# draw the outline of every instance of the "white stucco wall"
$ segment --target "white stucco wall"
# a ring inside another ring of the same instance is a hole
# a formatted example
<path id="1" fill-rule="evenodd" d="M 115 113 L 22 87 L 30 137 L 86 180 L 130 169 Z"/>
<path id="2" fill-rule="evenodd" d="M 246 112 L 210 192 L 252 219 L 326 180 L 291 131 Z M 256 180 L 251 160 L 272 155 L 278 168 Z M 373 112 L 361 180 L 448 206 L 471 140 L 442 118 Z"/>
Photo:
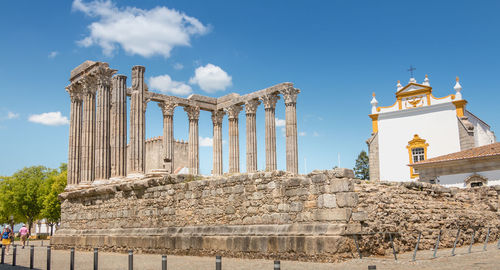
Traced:
<path id="1" fill-rule="evenodd" d="M 496 142 L 496 139 L 494 133 L 489 129 L 491 128 L 476 116 L 468 111 L 466 111 L 464 116 L 467 116 L 469 121 L 474 125 L 474 137 L 475 147 L 477 147 L 489 144 Z"/>
<path id="2" fill-rule="evenodd" d="M 474 174 L 478 174 L 488 179 L 487 185 L 490 186 L 496 185 L 500 185 L 500 170 L 493 170 L 491 171 L 486 171 L 471 173 L 456 174 L 439 176 L 436 182 L 444 186 L 451 187 L 457 187 L 462 188 L 466 187 L 464 180 L 468 177 Z"/>
<path id="3" fill-rule="evenodd" d="M 459 133 L 456 112 L 456 107 L 451 103 L 441 104 L 380 114 L 378 120 L 379 140 L 380 180 L 391 181 L 412 181 L 410 174 L 408 149 L 406 147 L 409 141 L 417 134 L 429 144 L 427 158 L 429 158 L 460 151 Z"/>

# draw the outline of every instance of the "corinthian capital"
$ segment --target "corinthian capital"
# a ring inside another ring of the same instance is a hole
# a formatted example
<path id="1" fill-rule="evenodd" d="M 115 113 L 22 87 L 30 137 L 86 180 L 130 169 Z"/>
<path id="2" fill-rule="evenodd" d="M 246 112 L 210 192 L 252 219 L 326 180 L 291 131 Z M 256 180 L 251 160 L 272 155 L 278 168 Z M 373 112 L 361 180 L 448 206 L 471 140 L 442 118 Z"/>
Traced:
<path id="1" fill-rule="evenodd" d="M 82 92 L 83 94 L 82 84 L 79 82 L 74 82 L 72 83 L 66 87 L 66 91 L 69 93 L 70 97 L 72 103 L 82 101 L 83 97 Z"/>
<path id="2" fill-rule="evenodd" d="M 198 120 L 199 118 L 200 109 L 199 106 L 185 106 L 184 109 L 188 115 L 189 120 Z"/>
<path id="3" fill-rule="evenodd" d="M 225 114 L 226 113 L 222 110 L 217 110 L 219 111 L 212 111 L 212 117 L 213 125 L 216 126 L 220 126 L 222 124 L 223 118 Z"/>
<path id="4" fill-rule="evenodd" d="M 291 87 L 286 89 L 280 91 L 280 92 L 283 96 L 285 104 L 285 105 L 289 106 L 288 105 L 296 104 L 297 96 L 298 92 L 299 94 L 301 90 Z"/>
<path id="5" fill-rule="evenodd" d="M 279 98 L 280 97 L 276 94 L 278 93 L 271 93 L 260 97 L 260 100 L 262 100 L 265 109 L 275 109 L 276 103 Z"/>
<path id="6" fill-rule="evenodd" d="M 93 75 L 87 74 L 89 75 L 85 75 L 81 80 L 78 81 L 81 83 L 82 87 L 82 92 L 85 94 L 95 95 L 95 94 L 97 90 L 97 78 Z"/>
<path id="7" fill-rule="evenodd" d="M 242 109 L 242 106 L 240 105 L 232 105 L 224 109 L 228 114 L 228 119 L 238 119 L 238 116 Z"/>
<path id="8" fill-rule="evenodd" d="M 245 103 L 245 110 L 246 114 L 255 114 L 257 109 L 261 102 L 257 99 L 253 99 L 248 101 Z"/>
<path id="9" fill-rule="evenodd" d="M 176 106 L 178 106 L 179 105 L 170 101 L 164 101 L 159 103 L 158 104 L 158 105 L 162 111 L 164 117 L 165 116 L 173 116 L 174 110 Z"/>

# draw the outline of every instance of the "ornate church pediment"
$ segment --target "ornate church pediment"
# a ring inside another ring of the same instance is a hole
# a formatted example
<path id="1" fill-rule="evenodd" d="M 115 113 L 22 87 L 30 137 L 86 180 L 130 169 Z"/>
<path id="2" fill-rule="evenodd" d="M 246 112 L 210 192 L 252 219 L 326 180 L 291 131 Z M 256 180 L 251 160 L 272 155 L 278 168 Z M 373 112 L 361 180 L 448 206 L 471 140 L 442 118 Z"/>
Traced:
<path id="1" fill-rule="evenodd" d="M 429 94 L 432 92 L 432 87 L 420 84 L 414 83 L 409 83 L 398 91 L 396 93 L 396 97 L 399 98 L 412 96 L 416 95 Z"/>

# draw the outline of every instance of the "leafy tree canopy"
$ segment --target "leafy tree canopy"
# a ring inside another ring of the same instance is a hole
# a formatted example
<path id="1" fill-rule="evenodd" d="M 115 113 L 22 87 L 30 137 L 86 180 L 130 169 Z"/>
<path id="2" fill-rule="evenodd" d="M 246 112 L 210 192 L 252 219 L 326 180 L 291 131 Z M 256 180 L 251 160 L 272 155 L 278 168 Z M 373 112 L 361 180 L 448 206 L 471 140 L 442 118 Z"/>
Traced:
<path id="1" fill-rule="evenodd" d="M 369 180 L 369 158 L 366 152 L 367 151 L 362 150 L 358 156 L 355 163 L 355 168 L 353 169 L 356 177 L 360 179 Z"/>

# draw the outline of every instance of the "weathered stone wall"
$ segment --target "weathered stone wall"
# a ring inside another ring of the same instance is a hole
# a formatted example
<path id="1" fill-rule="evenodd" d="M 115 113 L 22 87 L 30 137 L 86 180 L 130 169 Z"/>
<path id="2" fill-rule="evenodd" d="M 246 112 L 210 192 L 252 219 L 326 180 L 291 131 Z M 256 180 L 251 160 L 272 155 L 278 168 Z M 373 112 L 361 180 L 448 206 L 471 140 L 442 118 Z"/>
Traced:
<path id="1" fill-rule="evenodd" d="M 145 169 L 146 173 L 150 173 L 152 170 L 159 169 L 164 169 L 163 166 L 164 165 L 163 156 L 164 151 L 163 148 L 163 140 L 162 136 L 158 137 L 155 137 L 145 140 Z M 188 167 L 188 142 L 186 141 L 175 140 L 174 145 L 174 169 Z M 129 146 L 128 144 L 127 149 L 127 153 L 129 153 Z M 130 168 L 130 165 L 127 167 Z"/>
<path id="2" fill-rule="evenodd" d="M 462 189 L 456 188 L 446 188 L 439 185 L 432 185 L 427 183 L 411 182 L 397 183 L 393 182 L 371 183 L 359 180 L 355 187 L 355 191 L 359 196 L 358 211 L 363 211 L 368 215 L 362 226 L 363 232 L 401 232 L 394 238 L 396 249 L 400 251 L 409 251 L 414 249 L 420 230 L 422 235 L 419 249 L 428 249 L 433 248 L 440 230 L 442 230 L 440 247 L 452 247 L 456 237 L 458 228 L 463 229 L 457 245 L 465 245 L 470 244 L 473 226 L 479 228 L 475 236 L 475 241 L 484 242 L 487 232 L 486 227 L 492 227 L 489 241 L 497 240 L 500 236 L 499 227 L 500 223 L 499 200 L 500 186 Z M 391 251 L 387 234 L 384 239 L 381 235 L 374 236 L 364 235 L 361 247 L 365 254 L 383 254 Z"/>
<path id="3" fill-rule="evenodd" d="M 353 179 L 352 171 L 343 169 L 332 171 L 316 171 L 306 176 L 295 176 L 282 172 L 262 172 L 219 177 L 204 178 L 190 175 L 174 175 L 127 181 L 62 193 L 62 219 L 60 228 L 51 241 L 56 248 L 75 246 L 82 249 L 97 247 L 106 250 L 123 251 L 134 249 L 138 251 L 174 254 L 207 255 L 221 254 L 225 256 L 303 260 L 330 261 L 357 256 L 352 235 L 361 233 L 360 247 L 365 256 L 392 252 L 388 235 L 371 235 L 372 232 L 397 232 L 394 236 L 395 247 L 398 252 L 413 250 L 420 230 L 422 234 L 420 249 L 434 248 L 438 233 L 442 230 L 440 247 L 452 247 L 458 228 L 463 228 L 458 245 L 470 244 L 473 226 L 479 228 L 475 236 L 476 241 L 483 242 L 487 231 L 484 227 L 493 227 L 489 240 L 494 241 L 500 237 L 499 186 L 461 189 L 416 182 L 367 182 Z"/>
<path id="4" fill-rule="evenodd" d="M 76 246 L 80 248 L 100 247 L 104 249 L 119 250 L 135 249 L 147 252 L 164 252 L 182 254 L 205 255 L 218 253 L 232 256 L 286 258 L 293 259 L 314 259 L 330 261 L 350 255 L 351 241 L 344 233 L 360 231 L 360 219 L 365 215 L 352 210 L 357 206 L 358 196 L 354 191 L 354 180 L 346 177 L 352 177 L 352 171 L 339 169 L 335 171 L 319 171 L 306 176 L 295 176 L 280 172 L 262 172 L 213 178 L 203 178 L 190 175 L 175 175 L 97 186 L 92 188 L 68 192 L 61 194 L 62 206 L 61 226 L 51 241 L 55 247 Z"/>

